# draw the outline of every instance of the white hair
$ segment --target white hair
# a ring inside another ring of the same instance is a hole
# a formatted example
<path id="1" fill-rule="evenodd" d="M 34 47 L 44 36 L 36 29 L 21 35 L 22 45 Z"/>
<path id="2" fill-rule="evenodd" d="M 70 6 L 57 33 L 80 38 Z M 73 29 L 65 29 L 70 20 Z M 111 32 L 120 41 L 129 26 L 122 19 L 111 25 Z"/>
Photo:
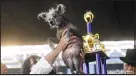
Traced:
<path id="1" fill-rule="evenodd" d="M 55 13 L 55 11 L 57 11 L 61 14 L 63 14 L 65 11 L 66 7 L 62 4 L 58 4 L 56 7 L 56 8 L 51 7 L 48 12 L 44 11 L 46 12 L 42 12 L 38 14 L 38 19 L 41 18 L 45 20 L 46 21 L 48 21 L 48 19 L 52 18 Z"/>
<path id="2" fill-rule="evenodd" d="M 50 8 L 52 9 L 49 9 L 49 12 L 45 12 L 47 11 L 39 13 L 38 15 L 38 19 L 42 18 L 43 19 L 46 21 L 48 21 L 49 18 L 51 18 L 53 13 L 55 13 L 55 9 L 54 8 Z"/>
<path id="3" fill-rule="evenodd" d="M 46 20 L 47 22 L 50 17 L 52 20 L 53 14 L 55 14 L 56 9 L 52 8 L 48 10 L 50 11 L 46 13 Z"/>

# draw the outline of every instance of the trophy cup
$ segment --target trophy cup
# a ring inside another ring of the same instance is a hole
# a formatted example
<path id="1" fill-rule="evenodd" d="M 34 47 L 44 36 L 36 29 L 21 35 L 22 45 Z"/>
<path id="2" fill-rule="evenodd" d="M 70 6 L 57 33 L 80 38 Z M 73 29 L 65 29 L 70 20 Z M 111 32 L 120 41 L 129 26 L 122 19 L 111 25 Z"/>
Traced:
<path id="1" fill-rule="evenodd" d="M 106 56 L 105 51 L 106 51 L 104 45 L 100 42 L 99 38 L 99 34 L 95 33 L 97 34 L 93 34 L 92 32 L 92 28 L 91 25 L 93 24 L 91 24 L 93 20 L 94 16 L 92 12 L 90 11 L 89 11 L 84 14 L 84 18 L 87 24 L 87 33 L 86 35 L 82 37 L 84 42 L 83 45 L 84 43 L 83 49 L 84 47 L 85 57 L 85 61 L 87 68 L 87 72 L 89 75 L 89 62 L 96 61 L 96 73 L 99 74 L 107 74 L 106 59 L 108 59 L 107 54 Z"/>

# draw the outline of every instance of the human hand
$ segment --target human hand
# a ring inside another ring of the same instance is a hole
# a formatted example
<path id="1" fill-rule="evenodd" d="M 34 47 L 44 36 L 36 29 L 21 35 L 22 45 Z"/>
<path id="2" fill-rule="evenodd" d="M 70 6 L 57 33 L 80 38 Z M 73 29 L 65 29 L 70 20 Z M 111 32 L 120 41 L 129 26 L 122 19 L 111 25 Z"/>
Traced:
<path id="1" fill-rule="evenodd" d="M 83 47 L 83 40 L 80 38 L 75 36 L 71 36 L 71 38 L 68 43 L 68 44 L 70 47 L 74 44 L 72 43 L 76 43 L 76 45 L 79 45 L 82 49 Z"/>
<path id="2" fill-rule="evenodd" d="M 72 45 L 71 44 L 76 42 L 80 42 L 81 43 L 78 43 L 82 45 L 82 41 L 78 41 L 80 40 L 81 40 L 81 39 L 77 37 L 72 35 L 72 34 L 71 32 L 69 41 L 67 41 L 66 36 L 65 36 L 67 31 L 69 31 L 67 29 L 65 30 L 64 31 L 62 34 L 60 41 L 57 46 L 58 49 L 61 50 L 61 51 L 66 49 L 68 45 Z"/>
<path id="3" fill-rule="evenodd" d="M 67 48 L 68 42 L 66 39 L 66 36 L 65 36 L 68 29 L 67 29 L 63 31 L 61 38 L 56 48 L 56 49 L 61 50 L 59 51 L 65 50 L 66 46 Z"/>

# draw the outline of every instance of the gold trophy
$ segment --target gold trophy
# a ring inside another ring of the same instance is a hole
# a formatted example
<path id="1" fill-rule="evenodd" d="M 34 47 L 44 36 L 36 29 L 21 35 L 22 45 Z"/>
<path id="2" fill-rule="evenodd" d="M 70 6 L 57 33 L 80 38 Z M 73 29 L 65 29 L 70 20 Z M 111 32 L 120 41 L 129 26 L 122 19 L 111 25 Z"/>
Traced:
<path id="1" fill-rule="evenodd" d="M 90 11 L 86 12 L 84 15 L 84 19 L 87 23 L 87 35 L 86 35 L 82 37 L 84 41 L 83 45 L 84 44 L 83 48 L 84 46 L 84 52 L 87 53 L 94 52 L 100 50 L 104 52 L 106 51 L 104 45 L 105 44 L 102 44 L 99 40 L 99 34 L 95 33 L 97 34 L 93 35 L 92 32 L 91 24 L 93 20 L 94 16 L 92 12 Z"/>
<path id="2" fill-rule="evenodd" d="M 92 12 L 90 10 L 88 13 L 87 11 L 84 15 L 84 18 L 87 24 L 87 33 L 86 35 L 82 37 L 84 42 L 83 41 L 83 46 L 85 54 L 85 55 L 84 59 L 85 57 L 85 62 L 87 66 L 86 68 L 88 75 L 89 73 L 89 62 L 96 61 L 96 74 L 107 74 L 106 59 L 108 59 L 107 55 L 104 53 L 106 52 L 104 44 L 101 43 L 99 39 L 99 34 L 95 33 L 97 34 L 93 34 L 92 31 L 91 24 L 93 20 L 94 16 Z"/>

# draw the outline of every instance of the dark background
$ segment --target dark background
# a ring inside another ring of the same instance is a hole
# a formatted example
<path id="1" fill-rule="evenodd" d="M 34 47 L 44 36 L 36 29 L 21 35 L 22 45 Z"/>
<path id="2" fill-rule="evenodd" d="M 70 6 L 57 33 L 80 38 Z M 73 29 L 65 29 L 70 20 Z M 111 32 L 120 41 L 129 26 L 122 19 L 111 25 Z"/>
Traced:
<path id="1" fill-rule="evenodd" d="M 86 24 L 84 20 L 83 16 L 86 11 L 91 10 L 93 13 L 95 17 L 92 24 L 93 32 L 94 33 L 99 33 L 100 35 L 100 40 L 105 41 L 112 40 L 133 40 L 134 38 L 134 13 L 134 3 L 130 0 L 124 0 L 119 1 L 111 0 L 58 0 L 60 1 L 56 0 L 3 0 L 1 3 L 1 44 L 4 45 L 25 45 L 34 44 L 32 45 L 39 44 L 45 44 L 47 38 L 50 37 L 55 37 L 55 30 L 50 30 L 49 25 L 42 20 L 38 20 L 37 17 L 38 14 L 42 11 L 48 10 L 50 7 L 60 3 L 64 4 L 67 7 L 66 12 L 65 14 L 67 18 L 81 30 L 82 35 L 85 35 L 86 33 Z"/>

